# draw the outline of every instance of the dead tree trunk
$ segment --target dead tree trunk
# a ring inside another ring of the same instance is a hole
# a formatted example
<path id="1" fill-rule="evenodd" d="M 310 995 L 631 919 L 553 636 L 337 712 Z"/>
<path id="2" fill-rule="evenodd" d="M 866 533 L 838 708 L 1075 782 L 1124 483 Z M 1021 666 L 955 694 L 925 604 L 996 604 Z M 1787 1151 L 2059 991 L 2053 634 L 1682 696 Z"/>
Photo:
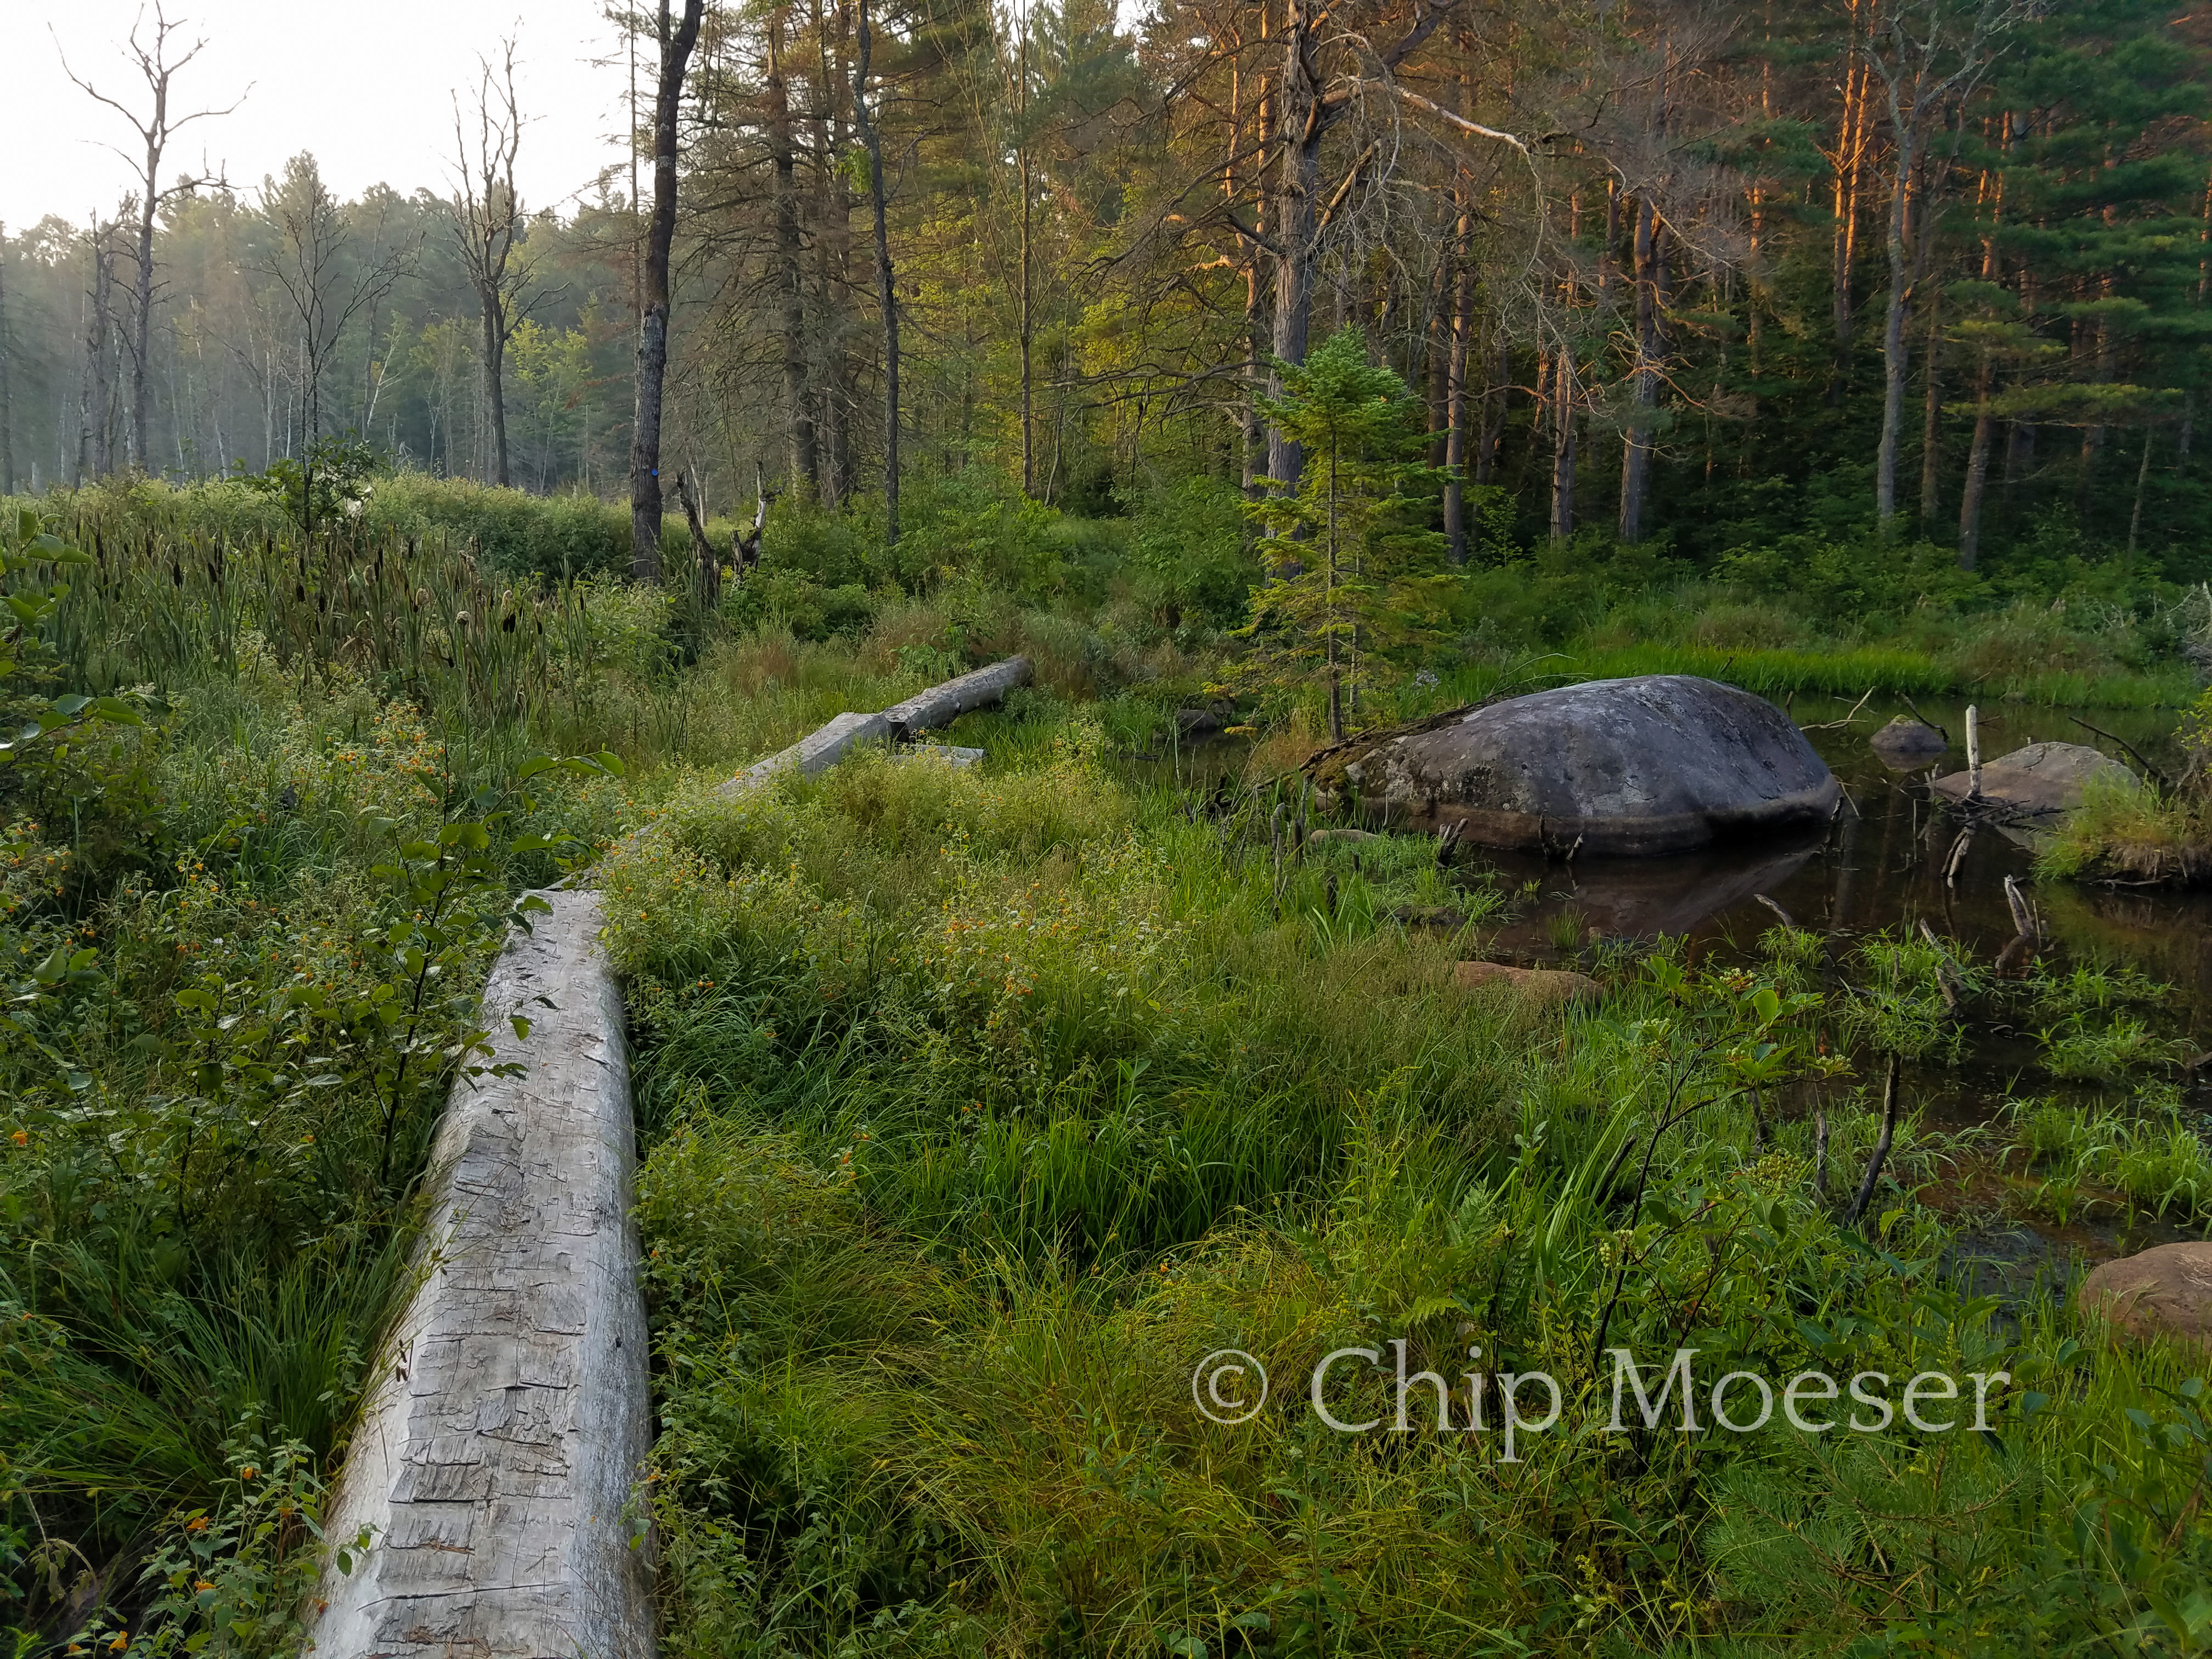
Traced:
<path id="1" fill-rule="evenodd" d="M 1554 383 L 1553 420 L 1554 447 L 1550 530 L 1552 539 L 1563 542 L 1572 536 L 1574 526 L 1577 446 L 1575 412 L 1577 374 L 1571 352 L 1563 345 L 1555 354 L 1553 379 Z"/>
<path id="2" fill-rule="evenodd" d="M 784 11 L 771 12 L 766 25 L 768 66 L 765 90 L 766 120 L 775 176 L 775 231 L 781 313 L 783 390 L 789 418 L 789 487 L 811 500 L 819 492 L 819 460 L 816 428 L 809 394 L 801 238 L 795 173 L 795 155 L 790 105 L 783 58 Z"/>
<path id="3" fill-rule="evenodd" d="M 1632 413 L 1625 441 L 1618 522 L 1619 538 L 1631 544 L 1640 541 L 1650 478 L 1654 418 L 1658 397 L 1662 346 L 1658 318 L 1664 230 L 1649 195 L 1638 198 L 1633 236 L 1636 323 L 1636 366 L 1632 376 Z"/>
<path id="4" fill-rule="evenodd" d="M 887 545 L 896 545 L 899 532 L 899 340 L 895 276 L 888 238 L 885 185 L 879 124 L 866 101 L 872 47 L 872 33 L 866 0 L 859 0 L 857 10 L 857 57 L 853 84 L 854 117 L 869 161 L 870 198 L 884 351 L 884 478 Z"/>
<path id="5" fill-rule="evenodd" d="M 1472 221 L 1462 206 L 1454 245 L 1453 302 L 1447 381 L 1446 475 L 1443 507 L 1449 561 L 1455 567 L 1465 564 L 1468 556 L 1465 520 L 1464 476 L 1468 456 L 1468 374 L 1474 313 L 1474 276 L 1471 261 Z"/>
<path id="6" fill-rule="evenodd" d="M 678 117 L 686 69 L 701 27 L 704 0 L 685 0 L 681 23 L 672 35 L 669 0 L 661 0 L 659 15 L 660 53 L 653 127 L 653 208 L 648 226 L 641 279 L 642 306 L 637 359 L 631 467 L 633 576 L 641 581 L 658 581 L 660 572 L 659 538 L 664 495 L 659 475 L 664 386 L 667 362 L 670 301 L 669 269 L 677 208 Z"/>
<path id="7" fill-rule="evenodd" d="M 1986 349 L 1982 355 L 1977 373 L 1977 412 L 1960 503 L 1958 565 L 1962 570 L 1972 570 L 1976 565 L 1981 517 L 1995 426 L 1990 402 L 1994 368 Z"/>

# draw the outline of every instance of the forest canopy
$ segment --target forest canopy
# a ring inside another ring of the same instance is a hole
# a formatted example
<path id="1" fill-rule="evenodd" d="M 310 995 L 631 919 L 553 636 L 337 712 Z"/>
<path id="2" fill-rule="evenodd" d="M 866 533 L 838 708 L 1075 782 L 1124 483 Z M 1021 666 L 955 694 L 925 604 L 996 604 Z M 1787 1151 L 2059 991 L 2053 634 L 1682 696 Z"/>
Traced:
<path id="1" fill-rule="evenodd" d="M 969 473 L 1078 514 L 1112 514 L 1188 478 L 1293 483 L 1298 449 L 1267 420 L 1285 366 L 1346 328 L 1420 400 L 1451 557 L 1492 563 L 1547 544 L 1638 544 L 1699 567 L 1875 532 L 1977 562 L 2118 564 L 2188 581 L 2212 571 L 2198 420 L 2209 357 L 2206 22 L 2141 0 L 1924 0 L 1485 9 L 1449 4 L 1165 3 L 1122 19 L 1099 0 L 1030 6 L 815 1 L 636 14 L 640 165 L 651 173 L 653 70 L 695 21 L 696 44 L 677 68 L 665 473 L 691 471 L 716 508 L 748 507 L 757 485 L 880 517 L 893 434 L 907 477 Z M 190 480 L 304 456 L 318 440 L 352 434 L 389 465 L 552 492 L 630 493 L 633 374 L 653 181 L 617 167 L 565 216 L 514 195 L 513 147 L 530 142 L 507 64 L 460 76 L 452 178 L 337 200 L 305 150 L 255 187 L 179 179 L 150 217 L 150 282 L 140 282 L 139 198 L 87 225 L 51 217 L 0 240 L 0 487 L 37 491 L 120 471 Z"/>

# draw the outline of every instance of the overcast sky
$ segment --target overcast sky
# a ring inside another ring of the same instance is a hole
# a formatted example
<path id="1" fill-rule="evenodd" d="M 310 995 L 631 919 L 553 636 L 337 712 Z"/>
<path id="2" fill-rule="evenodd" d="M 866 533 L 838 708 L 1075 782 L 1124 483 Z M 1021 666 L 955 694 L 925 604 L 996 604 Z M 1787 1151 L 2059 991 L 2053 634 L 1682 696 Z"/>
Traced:
<path id="1" fill-rule="evenodd" d="M 347 198 L 380 180 L 405 193 L 422 185 L 444 193 L 453 173 L 453 90 L 473 86 L 477 60 L 511 30 L 520 34 L 519 94 L 530 123 L 518 162 L 526 206 L 560 205 L 589 187 L 602 167 L 625 159 L 618 141 L 629 88 L 626 67 L 591 65 L 618 48 L 595 0 L 379 0 L 341 6 L 326 0 L 173 0 L 167 15 L 186 21 L 172 41 L 205 39 L 206 47 L 172 84 L 172 112 L 227 106 L 252 83 L 237 111 L 185 127 L 163 164 L 164 182 L 205 158 L 239 186 L 253 187 L 302 149 L 313 151 L 331 188 Z M 95 210 L 110 216 L 136 175 L 110 143 L 130 151 L 137 142 L 122 116 L 90 100 L 63 76 L 56 40 L 76 74 L 138 112 L 151 106 L 143 82 L 120 50 L 142 9 L 137 0 L 0 0 L 0 65 L 6 66 L 5 143 L 0 145 L 0 220 L 13 234 L 51 212 L 82 222 Z M 150 41 L 154 9 L 146 4 L 140 39 Z"/>

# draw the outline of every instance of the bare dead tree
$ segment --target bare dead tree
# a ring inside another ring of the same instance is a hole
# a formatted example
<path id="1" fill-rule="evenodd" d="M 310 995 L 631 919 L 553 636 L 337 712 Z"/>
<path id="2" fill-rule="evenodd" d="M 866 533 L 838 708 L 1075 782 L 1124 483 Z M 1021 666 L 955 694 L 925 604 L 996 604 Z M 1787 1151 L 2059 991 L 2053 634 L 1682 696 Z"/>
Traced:
<path id="1" fill-rule="evenodd" d="M 538 261 L 522 246 L 527 221 L 514 179 L 523 121 L 514 86 L 515 40 L 512 34 L 501 41 L 499 65 L 482 58 L 474 106 L 477 129 L 471 141 L 456 93 L 453 102 L 458 189 L 448 203 L 465 272 L 479 301 L 483 336 L 482 368 L 493 437 L 494 482 L 503 488 L 511 483 L 503 390 L 504 352 L 534 303 L 523 298 L 536 279 Z"/>
<path id="2" fill-rule="evenodd" d="M 657 582 L 660 573 L 659 537 L 663 507 L 660 464 L 663 394 L 667 362 L 670 301 L 669 270 L 677 207 L 678 113 L 686 70 L 702 25 L 704 0 L 685 0 L 680 23 L 672 29 L 669 0 L 660 0 L 659 15 L 659 61 L 653 127 L 653 207 L 647 234 L 642 268 L 631 471 L 634 577 Z"/>
<path id="3" fill-rule="evenodd" d="M 885 359 L 884 490 L 886 511 L 886 544 L 894 546 L 898 538 L 899 429 L 900 413 L 898 317 L 893 264 L 888 240 L 886 190 L 879 124 L 866 99 L 874 35 L 870 21 L 867 0 L 858 0 L 856 34 L 857 56 L 853 79 L 854 118 L 868 160 L 870 198 Z"/>
<path id="4" fill-rule="evenodd" d="M 133 354 L 130 460 L 143 468 L 150 456 L 148 362 L 154 294 L 153 239 L 157 216 L 166 201 L 205 186 L 228 187 L 220 170 L 181 175 L 163 188 L 159 179 L 165 154 L 174 134 L 190 123 L 234 112 L 246 94 L 222 109 L 200 109 L 182 116 L 172 116 L 169 104 L 172 79 L 198 57 L 207 43 L 198 39 L 171 62 L 172 39 L 186 20 L 168 21 L 160 0 L 156 0 L 151 42 L 140 40 L 145 15 L 141 10 L 126 40 L 125 52 L 143 78 L 153 105 L 144 117 L 77 75 L 63 55 L 64 72 L 82 92 L 125 117 L 139 137 L 143 154 L 126 156 L 137 169 L 139 184 L 131 341 Z"/>

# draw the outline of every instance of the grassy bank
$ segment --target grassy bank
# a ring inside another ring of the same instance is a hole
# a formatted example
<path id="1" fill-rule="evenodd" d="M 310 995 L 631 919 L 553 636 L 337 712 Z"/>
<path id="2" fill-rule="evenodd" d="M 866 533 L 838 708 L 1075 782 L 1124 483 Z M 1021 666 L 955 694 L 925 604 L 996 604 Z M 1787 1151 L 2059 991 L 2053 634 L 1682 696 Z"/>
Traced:
<path id="1" fill-rule="evenodd" d="M 2037 1296 L 2002 1311 L 1952 1286 L 1941 1268 L 1953 1227 L 1913 1196 L 1969 1150 L 1905 1122 L 1861 1228 L 1843 1220 L 1875 1135 L 1883 1051 L 1940 1056 L 1948 1036 L 1933 951 L 1875 941 L 1843 991 L 1821 991 L 1820 939 L 1779 931 L 1752 969 L 1694 969 L 1674 950 L 1604 959 L 1606 1006 L 1564 1016 L 1452 987 L 1453 946 L 1377 921 L 1414 890 L 1420 857 L 1295 866 L 1279 892 L 1264 819 L 1212 822 L 1113 782 L 1083 716 L 1040 713 L 1000 726 L 1005 756 L 985 777 L 868 761 L 738 804 L 681 790 L 651 836 L 603 867 L 614 951 L 635 1010 L 661 1435 L 653 1459 L 670 1653 L 1436 1653 L 1959 1651 L 2197 1650 L 2183 1603 L 2212 1559 L 2191 1514 L 2206 1474 L 2197 1356 L 2116 1346 Z M 1923 1432 L 1897 1419 L 1879 1434 L 1607 1432 L 1613 1346 L 1647 1358 L 1695 1347 L 1699 1375 L 2008 1370 L 1983 1436 Z M 1397 1338 L 1407 1372 L 1460 1374 L 1547 1371 L 1563 1384 L 1563 1419 L 1507 1459 L 1493 1406 L 1486 1433 L 1433 1433 L 1434 1394 L 1415 1385 L 1414 1432 L 1335 1434 L 1316 1419 L 1304 1381 L 1333 1349 L 1370 1350 L 1329 1373 L 1339 1419 L 1389 1421 Z M 1277 1385 L 1262 1411 L 1231 1427 L 1198 1410 L 1192 1368 L 1224 1348 L 1255 1355 Z M 2091 987 L 2021 992 L 2055 1024 L 2049 1064 L 2063 1072 L 2110 1023 Z M 2087 1172 L 2094 1124 L 2070 1139 L 2044 1115 L 2021 1144 L 2043 1177 Z M 2212 1165 L 2188 1133 L 2195 1186 L 2143 1198 L 2202 1218 Z"/>

